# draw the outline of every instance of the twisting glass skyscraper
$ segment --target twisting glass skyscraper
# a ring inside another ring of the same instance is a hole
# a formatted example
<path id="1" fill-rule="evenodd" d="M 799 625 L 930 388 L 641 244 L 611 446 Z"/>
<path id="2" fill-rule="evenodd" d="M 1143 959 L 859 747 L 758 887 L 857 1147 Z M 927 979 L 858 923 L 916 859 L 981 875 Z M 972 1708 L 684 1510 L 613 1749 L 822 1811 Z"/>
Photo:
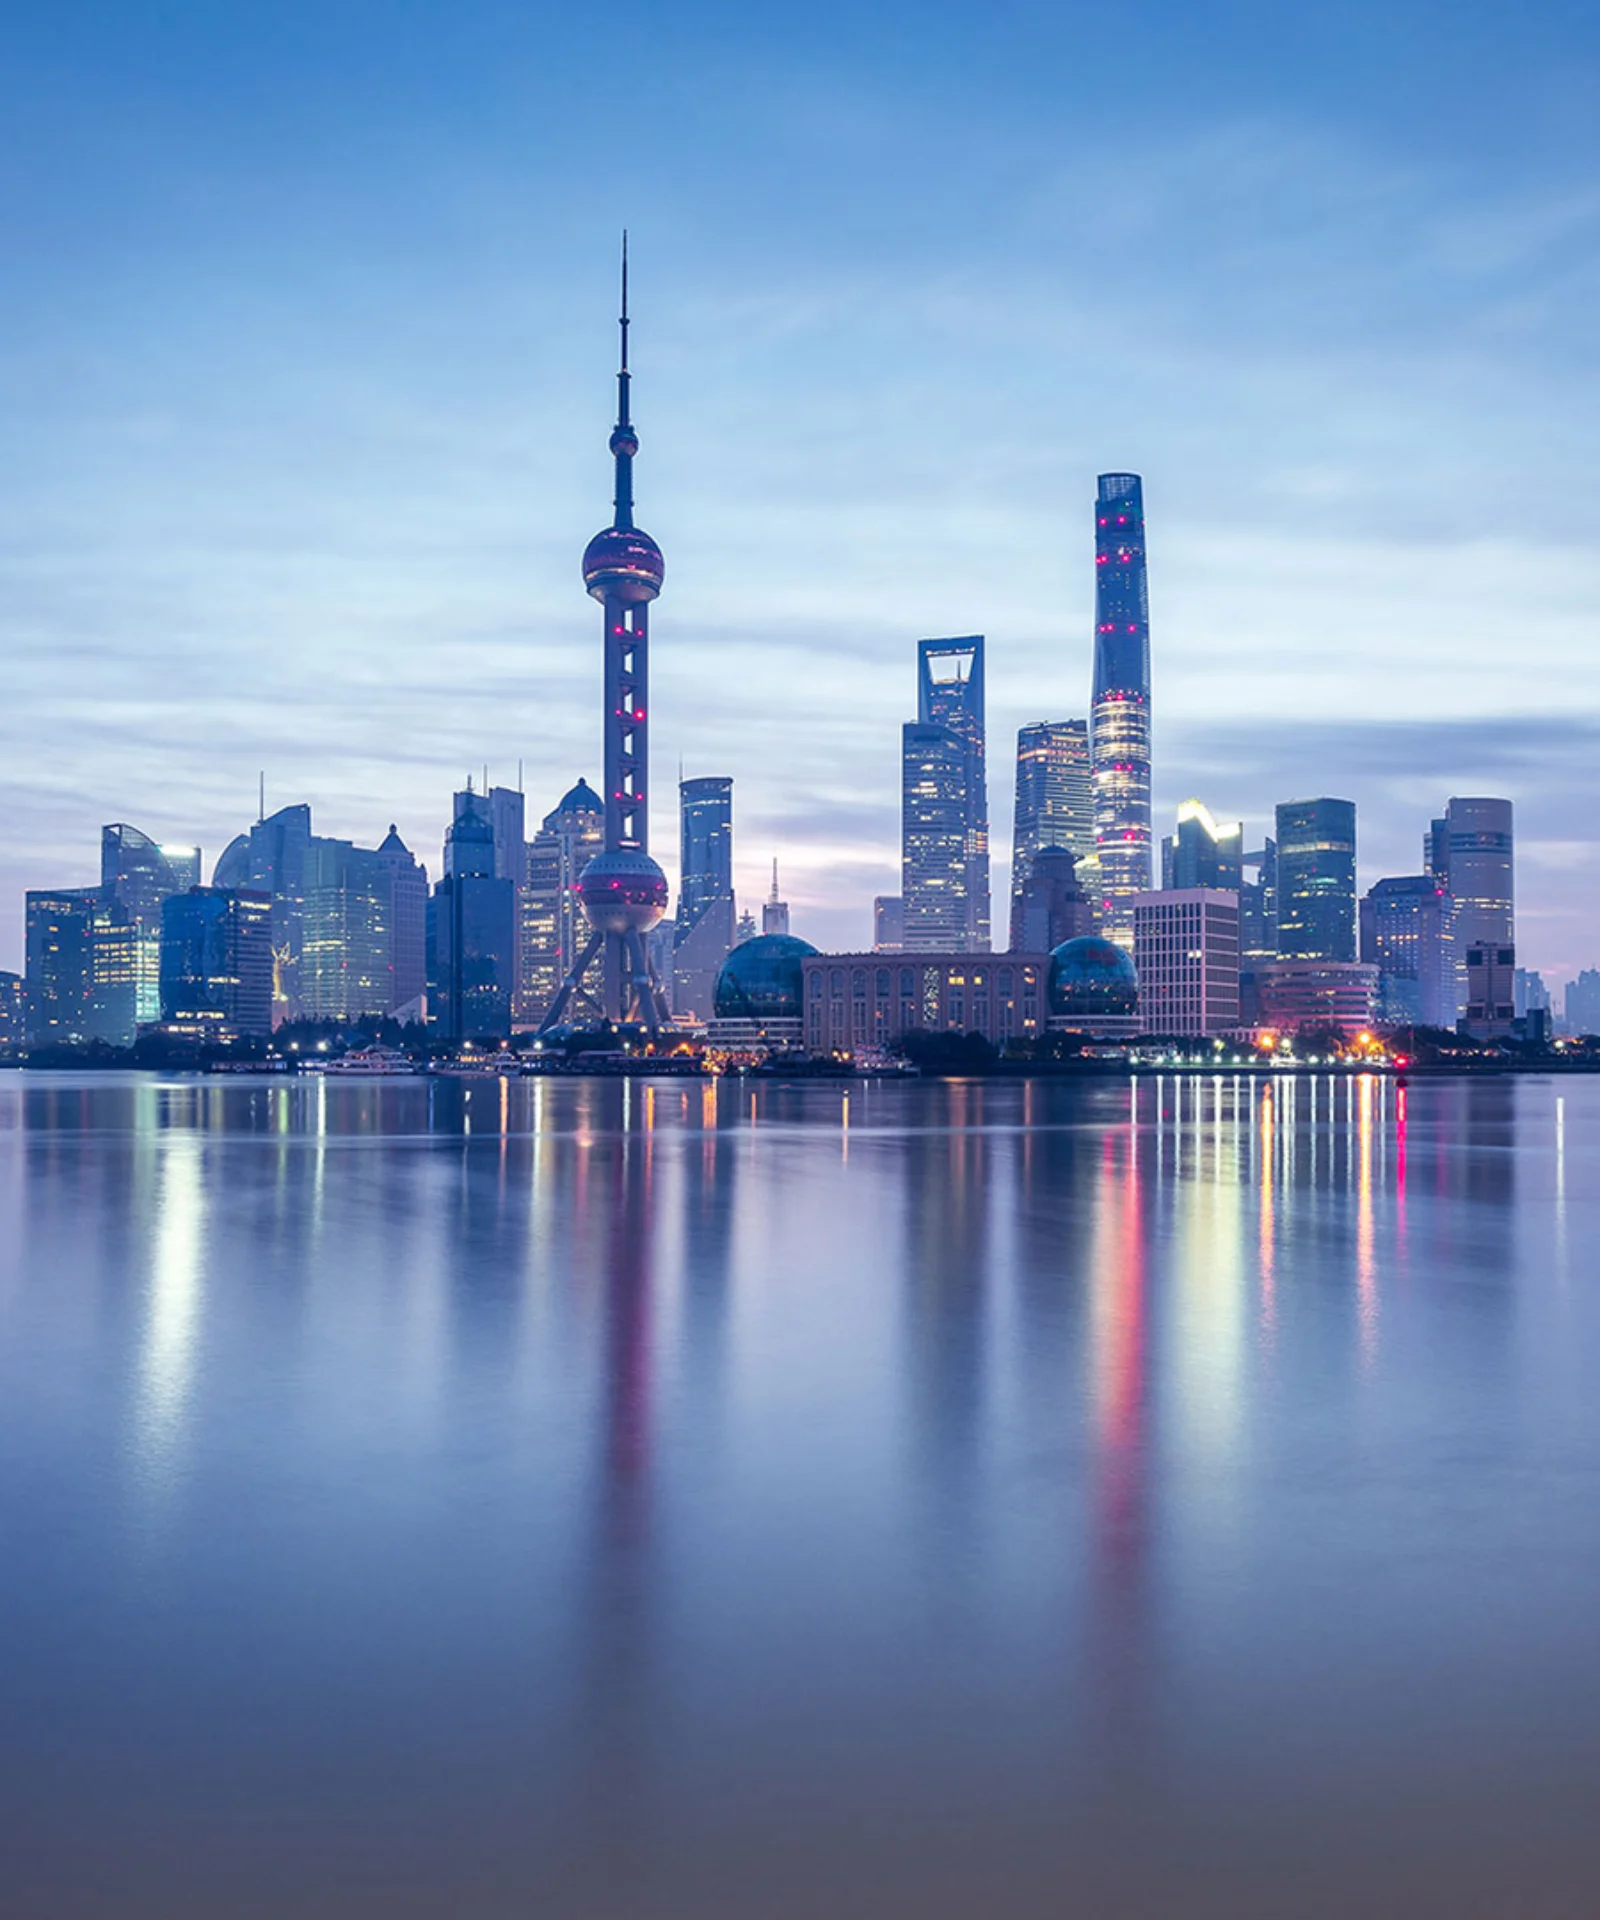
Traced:
<path id="1" fill-rule="evenodd" d="M 1144 514 L 1140 476 L 1116 472 L 1099 476 L 1096 510 L 1096 636 L 1090 725 L 1102 932 L 1131 951 L 1133 932 L 1133 897 L 1151 885 L 1151 680 Z"/>

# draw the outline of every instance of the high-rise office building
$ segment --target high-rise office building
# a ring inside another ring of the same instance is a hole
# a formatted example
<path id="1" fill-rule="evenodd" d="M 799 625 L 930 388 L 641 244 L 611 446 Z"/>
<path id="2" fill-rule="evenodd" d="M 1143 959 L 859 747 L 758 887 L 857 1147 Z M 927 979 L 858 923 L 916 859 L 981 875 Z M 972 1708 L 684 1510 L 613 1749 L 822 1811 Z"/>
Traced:
<path id="1" fill-rule="evenodd" d="M 1240 1025 L 1240 926 L 1237 894 L 1202 886 L 1149 892 L 1134 901 L 1135 967 L 1138 976 L 1139 1022 L 1145 1032 L 1161 1036 L 1210 1037 L 1230 1033 Z"/>
<path id="2" fill-rule="evenodd" d="M 200 848 L 162 845 L 126 822 L 103 826 L 101 842 L 101 893 L 118 902 L 131 914 L 135 930 L 136 1022 L 153 1023 L 160 1014 L 159 965 L 162 902 L 173 893 L 185 891 L 200 882 Z"/>
<path id="3" fill-rule="evenodd" d="M 901 951 L 904 947 L 904 904 L 902 896 L 876 896 L 874 900 L 873 919 L 873 949 L 880 952 Z"/>
<path id="4" fill-rule="evenodd" d="M 1021 894 L 1012 909 L 1012 952 L 1050 953 L 1066 941 L 1095 932 L 1094 908 L 1077 877 L 1077 862 L 1074 855 L 1064 847 L 1044 846 L 1034 852 Z"/>
<path id="5" fill-rule="evenodd" d="M 160 958 L 161 1022 L 208 1039 L 264 1038 L 271 1033 L 273 980 L 272 903 L 266 895 L 239 889 L 197 886 L 163 901 Z"/>
<path id="6" fill-rule="evenodd" d="M 1162 841 L 1162 891 L 1205 889 L 1237 893 L 1242 889 L 1244 860 L 1242 823 L 1217 821 L 1200 801 L 1192 799 L 1179 805 L 1174 833 Z"/>
<path id="7" fill-rule="evenodd" d="M 390 952 L 389 957 L 389 1003 L 386 1011 L 408 1021 L 420 1021 L 425 1009 L 426 977 L 426 922 L 428 889 L 426 869 L 406 847 L 393 822 L 376 852 L 389 877 Z"/>
<path id="8" fill-rule="evenodd" d="M 1018 917 L 1022 893 L 1035 855 L 1044 847 L 1064 848 L 1080 862 L 1095 851 L 1094 805 L 1087 722 L 1082 720 L 1036 722 L 1018 730 L 1012 853 L 1010 946 L 1014 951 L 1028 944 L 1020 936 Z"/>
<path id="9" fill-rule="evenodd" d="M 779 897 L 778 860 L 774 857 L 771 892 L 767 900 L 763 903 L 761 929 L 762 934 L 788 936 L 790 929 L 790 916 L 788 904 Z"/>
<path id="10" fill-rule="evenodd" d="M 583 870 L 604 845 L 604 802 L 581 777 L 548 814 L 527 847 L 526 881 L 521 903 L 519 933 L 519 986 L 513 1021 L 518 1029 L 536 1028 L 554 999 L 562 981 L 578 959 L 590 934 L 578 889 Z"/>
<path id="11" fill-rule="evenodd" d="M 1151 886 L 1151 671 L 1144 513 L 1141 477 L 1130 474 L 1099 475 L 1096 508 L 1096 628 L 1090 730 L 1099 875 L 1097 890 L 1101 931 L 1131 952 L 1133 933 L 1132 899 Z"/>
<path id="12" fill-rule="evenodd" d="M 30 890 L 26 895 L 26 1033 L 29 1046 L 76 1045 L 97 1041 L 116 1046 L 131 1046 L 137 1032 L 141 929 L 133 911 L 104 888 Z"/>
<path id="13" fill-rule="evenodd" d="M 1277 950 L 1277 852 L 1275 840 L 1266 836 L 1261 848 L 1246 851 L 1242 857 L 1243 876 L 1240 888 L 1241 932 L 1241 959 L 1246 967 L 1275 955 Z M 1248 877 L 1253 868 L 1256 877 Z"/>
<path id="14" fill-rule="evenodd" d="M 303 1014 L 300 971 L 304 908 L 304 866 L 312 837 L 311 808 L 304 803 L 287 806 L 257 821 L 247 832 L 236 837 L 217 859 L 212 876 L 212 886 L 266 893 L 272 902 L 271 935 L 273 958 L 273 1025 Z"/>
<path id="15" fill-rule="evenodd" d="M 956 639 L 922 641 L 918 647 L 918 720 L 903 727 L 902 848 L 904 943 L 908 950 L 988 951 L 990 944 L 990 900 L 984 706 L 984 642 L 981 635 Z"/>
<path id="16" fill-rule="evenodd" d="M 1380 879 L 1362 899 L 1360 910 L 1361 960 L 1379 970 L 1374 1018 L 1385 1027 L 1425 1025 L 1453 1030 L 1458 1014 L 1458 977 L 1454 904 L 1444 884 L 1431 874 Z"/>
<path id="17" fill-rule="evenodd" d="M 1480 797 L 1452 797 L 1443 819 L 1444 878 L 1455 903 L 1457 949 L 1464 975 L 1463 1019 L 1467 1033 L 1482 1039 L 1508 1035 L 1515 1013 L 1514 814 L 1510 800 Z M 1429 838 L 1437 848 L 1439 822 L 1435 822 Z"/>
<path id="18" fill-rule="evenodd" d="M 601 1005 L 607 1020 L 642 1019 L 654 1035 L 665 1011 L 647 940 L 664 916 L 667 899 L 666 877 L 648 852 L 648 606 L 658 597 L 665 574 L 660 546 L 634 522 L 633 463 L 640 442 L 631 421 L 627 250 L 623 243 L 618 419 L 610 437 L 615 477 L 613 522 L 590 541 L 581 563 L 586 589 L 603 606 L 604 666 L 603 710 L 605 845 L 581 876 L 580 896 L 593 933 L 544 1015 L 543 1028 L 555 1027 L 592 962 L 601 961 Z"/>
<path id="19" fill-rule="evenodd" d="M 504 1039 L 510 1037 L 516 964 L 515 886 L 512 880 L 497 873 L 494 830 L 488 797 L 469 793 L 457 796 L 457 809 L 446 839 L 443 876 L 428 903 L 426 930 L 429 1023 L 447 1040 L 454 1042 Z"/>
<path id="20" fill-rule="evenodd" d="M 1276 903 L 1277 953 L 1285 959 L 1312 959 L 1354 964 L 1357 955 L 1356 810 L 1353 802 L 1326 797 L 1278 804 L 1276 812 Z"/>
<path id="21" fill-rule="evenodd" d="M 724 776 L 704 776 L 680 781 L 681 862 L 678 906 L 674 936 L 673 1006 L 676 1016 L 688 1014 L 704 1021 L 714 1017 L 715 978 L 736 941 L 736 908 L 732 878 L 732 779 Z"/>

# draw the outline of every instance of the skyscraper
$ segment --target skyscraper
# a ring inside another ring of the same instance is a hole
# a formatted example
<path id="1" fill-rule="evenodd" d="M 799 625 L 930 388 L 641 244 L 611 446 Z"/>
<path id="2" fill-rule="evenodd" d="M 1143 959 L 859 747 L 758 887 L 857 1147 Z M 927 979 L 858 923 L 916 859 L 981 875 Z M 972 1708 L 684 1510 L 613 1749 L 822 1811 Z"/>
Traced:
<path id="1" fill-rule="evenodd" d="M 1243 884 L 1243 831 L 1241 822 L 1218 823 L 1201 801 L 1190 799 L 1179 806 L 1174 834 L 1162 842 L 1162 890 L 1218 889 L 1238 894 Z"/>
<path id="2" fill-rule="evenodd" d="M 389 876 L 390 945 L 390 995 L 387 1011 L 403 1018 L 420 1019 L 426 988 L 426 919 L 428 892 L 426 868 L 414 858 L 392 823 L 376 854 Z"/>
<path id="3" fill-rule="evenodd" d="M 1566 986 L 1564 998 L 1564 1023 L 1568 1033 L 1575 1036 L 1590 1036 L 1600 1034 L 1600 969 L 1582 969 Z"/>
<path id="4" fill-rule="evenodd" d="M 135 946 L 135 1020 L 139 1023 L 153 1023 L 160 1015 L 159 963 L 163 901 L 173 893 L 185 891 L 200 882 L 200 848 L 158 845 L 150 836 L 124 822 L 103 826 L 101 846 L 101 890 L 108 900 L 118 901 L 132 916 Z"/>
<path id="5" fill-rule="evenodd" d="M 138 985 L 141 960 L 140 929 L 134 914 L 105 888 L 30 890 L 26 895 L 26 1035 L 30 1047 L 99 1041 L 116 1046 L 132 1045 L 138 1022 Z"/>
<path id="6" fill-rule="evenodd" d="M 716 976 L 735 942 L 736 910 L 732 879 L 732 779 L 724 776 L 706 776 L 680 781 L 681 860 L 679 900 L 674 934 L 673 1005 L 675 1013 L 706 1019 L 713 1017 Z"/>
<path id="7" fill-rule="evenodd" d="M 1141 477 L 1126 473 L 1099 475 L 1096 508 L 1096 631 L 1090 724 L 1102 932 L 1131 952 L 1133 936 L 1132 898 L 1151 886 L 1151 673 L 1144 515 Z"/>
<path id="8" fill-rule="evenodd" d="M 1375 1019 L 1389 1027 L 1424 1025 L 1452 1029 L 1460 1012 L 1454 904 L 1443 881 L 1430 874 L 1381 879 L 1363 897 L 1360 909 L 1361 960 L 1379 969 Z"/>
<path id="9" fill-rule="evenodd" d="M 1016 780 L 1012 849 L 1010 946 L 1015 951 L 1028 944 L 1019 937 L 1018 916 L 1024 886 L 1035 854 L 1045 846 L 1065 849 L 1081 862 L 1095 851 L 1094 805 L 1087 722 L 1082 720 L 1036 722 L 1018 730 Z"/>
<path id="10" fill-rule="evenodd" d="M 210 1039 L 264 1038 L 271 1032 L 273 963 L 271 941 L 271 903 L 266 895 L 247 890 L 196 886 L 163 902 L 160 959 L 161 1021 Z"/>
<path id="11" fill-rule="evenodd" d="M 903 728 L 902 855 L 905 947 L 912 950 L 987 951 L 990 945 L 990 903 L 984 709 L 984 643 L 982 635 L 922 642 L 918 646 L 918 719 Z"/>
<path id="12" fill-rule="evenodd" d="M 1284 959 L 1311 959 L 1355 963 L 1357 955 L 1356 810 L 1352 801 L 1319 798 L 1279 804 L 1276 810 L 1277 922 L 1277 952 Z"/>
<path id="13" fill-rule="evenodd" d="M 304 904 L 304 866 L 312 835 L 311 808 L 304 803 L 289 805 L 257 821 L 247 832 L 236 837 L 218 858 L 212 874 L 212 886 L 265 892 L 272 901 L 273 999 L 274 1025 L 303 1013 L 300 973 Z"/>
<path id="14" fill-rule="evenodd" d="M 578 892 L 579 877 L 604 843 L 604 803 L 581 777 L 548 814 L 527 846 L 527 876 L 521 904 L 519 935 L 519 991 L 513 1020 L 518 1028 L 537 1027 L 554 999 L 562 981 L 576 961 L 590 935 Z"/>
<path id="15" fill-rule="evenodd" d="M 593 933 L 545 1014 L 544 1027 L 555 1026 L 589 965 L 603 954 L 602 1010 L 609 1020 L 643 1017 L 653 1034 L 659 1027 L 662 1008 L 645 938 L 664 916 L 667 899 L 666 877 L 648 852 L 648 605 L 658 596 L 665 573 L 660 546 L 633 522 L 632 462 L 640 444 L 631 422 L 628 352 L 628 263 L 624 239 L 618 417 L 609 442 L 615 465 L 614 522 L 591 540 L 581 564 L 587 592 L 603 605 L 605 674 L 603 703 L 605 844 L 580 879 L 580 896 Z"/>
<path id="16" fill-rule="evenodd" d="M 874 900 L 873 941 L 874 951 L 901 951 L 904 947 L 904 904 L 902 896 L 876 896 Z"/>
<path id="17" fill-rule="evenodd" d="M 1135 900 L 1135 963 L 1138 975 L 1139 1019 L 1145 1032 L 1165 1036 L 1204 1037 L 1226 1035 L 1240 1025 L 1240 958 L 1238 894 L 1203 885 L 1146 893 Z"/>
<path id="18" fill-rule="evenodd" d="M 453 1042 L 509 1038 L 512 1024 L 512 1000 L 516 966 L 515 888 L 512 880 L 497 874 L 493 822 L 488 798 L 469 792 L 456 796 L 457 809 L 445 843 L 445 873 L 428 904 L 427 927 L 428 1019 L 443 1037 Z"/>
<path id="19" fill-rule="evenodd" d="M 1465 975 L 1464 1016 L 1467 1032 L 1481 1038 L 1507 1034 L 1515 1014 L 1514 825 L 1512 802 L 1499 798 L 1455 797 L 1448 802 L 1443 824 L 1446 882 L 1455 904 L 1457 948 Z M 1429 836 L 1437 844 L 1437 830 Z"/>

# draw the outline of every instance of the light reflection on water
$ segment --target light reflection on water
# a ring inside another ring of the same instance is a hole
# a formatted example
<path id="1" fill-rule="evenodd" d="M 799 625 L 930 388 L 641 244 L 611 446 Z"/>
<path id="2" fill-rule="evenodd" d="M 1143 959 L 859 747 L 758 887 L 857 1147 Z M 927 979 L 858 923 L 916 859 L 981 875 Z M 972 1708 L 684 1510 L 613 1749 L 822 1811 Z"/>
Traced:
<path id="1" fill-rule="evenodd" d="M 1600 1322 L 1576 1248 L 1593 1244 L 1600 1094 L 1593 1083 L 1217 1075 L 1139 1081 L 810 1085 L 576 1081 L 363 1084 L 0 1076 L 0 1512 L 4 1518 L 1 1840 L 24 1913 L 899 1914 L 1419 1911 L 1584 1912 L 1600 1893 L 1587 1790 L 1599 1755 Z"/>

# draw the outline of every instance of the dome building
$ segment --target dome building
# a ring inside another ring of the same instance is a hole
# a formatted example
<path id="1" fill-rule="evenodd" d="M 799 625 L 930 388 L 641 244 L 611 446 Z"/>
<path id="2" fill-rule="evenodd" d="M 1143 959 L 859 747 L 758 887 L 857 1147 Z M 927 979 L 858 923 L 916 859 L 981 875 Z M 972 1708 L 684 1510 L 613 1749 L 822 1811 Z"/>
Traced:
<path id="1" fill-rule="evenodd" d="M 1063 943 L 1051 952 L 1047 988 L 1050 1030 L 1113 1038 L 1130 1037 L 1138 1031 L 1138 978 L 1134 963 L 1124 949 L 1100 935 L 1083 935 Z"/>
<path id="2" fill-rule="evenodd" d="M 804 1001 L 804 961 L 819 952 L 812 944 L 794 936 L 771 934 L 750 938 L 733 949 L 719 969 L 714 992 L 715 1019 L 708 1023 L 707 1037 L 711 1045 L 766 1050 L 800 1044 Z"/>

